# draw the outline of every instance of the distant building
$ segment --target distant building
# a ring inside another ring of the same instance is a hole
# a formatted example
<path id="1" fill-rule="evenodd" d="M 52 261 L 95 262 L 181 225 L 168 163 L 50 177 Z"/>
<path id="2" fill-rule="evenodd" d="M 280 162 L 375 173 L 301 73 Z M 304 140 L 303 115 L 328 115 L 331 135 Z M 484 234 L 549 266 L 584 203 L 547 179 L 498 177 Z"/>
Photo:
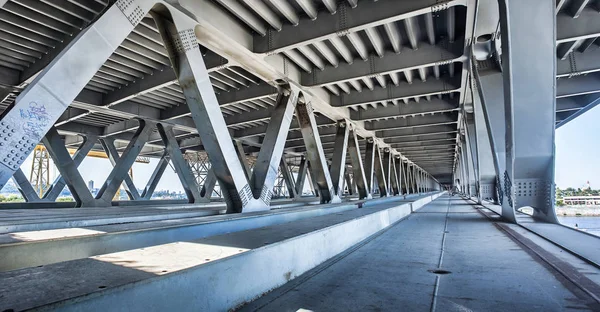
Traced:
<path id="1" fill-rule="evenodd" d="M 94 182 L 95 181 L 92 180 L 88 181 L 88 188 L 91 193 L 94 189 Z"/>

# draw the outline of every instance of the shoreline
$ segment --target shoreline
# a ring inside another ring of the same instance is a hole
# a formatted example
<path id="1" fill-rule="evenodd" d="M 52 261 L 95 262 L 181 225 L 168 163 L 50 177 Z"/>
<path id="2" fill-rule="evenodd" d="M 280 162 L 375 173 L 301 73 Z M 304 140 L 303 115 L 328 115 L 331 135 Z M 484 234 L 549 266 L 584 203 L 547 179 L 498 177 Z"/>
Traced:
<path id="1" fill-rule="evenodd" d="M 576 207 L 570 206 L 564 206 L 562 207 L 556 207 L 556 213 L 558 217 L 600 217 L 600 206 L 580 206 Z"/>

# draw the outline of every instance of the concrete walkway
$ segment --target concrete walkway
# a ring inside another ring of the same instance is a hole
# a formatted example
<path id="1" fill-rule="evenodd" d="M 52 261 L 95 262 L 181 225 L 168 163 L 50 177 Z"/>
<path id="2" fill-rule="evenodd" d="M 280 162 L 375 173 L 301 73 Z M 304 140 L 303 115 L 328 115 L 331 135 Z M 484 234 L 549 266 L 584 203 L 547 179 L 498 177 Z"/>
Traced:
<path id="1" fill-rule="evenodd" d="M 594 310 L 599 308 L 589 296 L 554 271 L 542 261 L 532 256 L 472 206 L 460 198 L 443 196 L 357 249 L 326 263 L 242 308 L 245 311 L 301 311 L 305 310 L 320 311 L 534 311 Z M 435 274 L 433 270 L 449 271 L 447 274 Z"/>

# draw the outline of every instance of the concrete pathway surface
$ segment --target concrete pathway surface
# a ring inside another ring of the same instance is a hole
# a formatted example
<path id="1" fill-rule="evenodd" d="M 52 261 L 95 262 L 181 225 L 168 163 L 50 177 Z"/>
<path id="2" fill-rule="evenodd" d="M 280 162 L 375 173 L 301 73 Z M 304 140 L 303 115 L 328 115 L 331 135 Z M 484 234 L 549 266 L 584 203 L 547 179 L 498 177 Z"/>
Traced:
<path id="1" fill-rule="evenodd" d="M 539 259 L 535 258 L 471 205 L 457 197 L 443 196 L 371 240 L 334 260 L 329 261 L 282 287 L 243 307 L 243 311 L 471 311 L 535 311 L 596 310 L 600 308 L 594 300 Z"/>

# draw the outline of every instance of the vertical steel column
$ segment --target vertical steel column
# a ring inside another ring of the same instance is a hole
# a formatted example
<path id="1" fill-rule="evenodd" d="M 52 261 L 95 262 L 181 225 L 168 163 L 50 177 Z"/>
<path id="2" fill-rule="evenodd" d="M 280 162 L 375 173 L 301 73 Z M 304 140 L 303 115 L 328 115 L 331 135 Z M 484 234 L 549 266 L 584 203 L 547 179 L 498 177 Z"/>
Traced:
<path id="1" fill-rule="evenodd" d="M 506 203 L 504 203 L 504 189 L 501 181 L 505 171 L 506 165 L 505 124 L 504 120 L 505 114 L 503 92 L 502 74 L 498 69 L 488 70 L 480 73 L 476 66 L 473 70 L 479 96 L 474 101 L 475 106 L 476 122 L 480 123 L 485 126 L 476 127 L 483 132 L 485 127 L 491 152 L 495 174 L 494 175 L 494 188 L 491 192 L 496 203 L 503 206 L 503 214 L 507 215 L 507 220 L 514 220 L 514 210 Z M 488 166 L 485 166 L 487 158 L 484 156 L 489 155 L 488 150 L 482 147 L 479 159 L 481 166 L 482 172 L 489 172 Z M 482 181 L 484 194 L 486 194 L 486 185 L 491 186 L 486 180 L 492 178 L 482 173 Z M 481 114 L 477 113 L 479 105 L 481 108 Z M 483 147 L 486 142 L 482 140 Z"/>
<path id="2" fill-rule="evenodd" d="M 146 185 L 146 186 L 142 192 L 141 197 L 146 200 L 150 200 L 156 188 L 156 187 L 165 171 L 170 161 L 168 152 L 165 150 L 151 176 Z"/>
<path id="3" fill-rule="evenodd" d="M 479 204 L 482 204 L 481 182 L 480 169 L 478 136 L 476 123 L 475 118 L 475 111 L 471 114 L 467 114 L 466 119 L 466 133 L 468 138 L 468 142 L 470 151 L 470 156 L 472 160 L 474 169 L 475 191 L 475 195 Z M 491 155 L 488 156 L 491 158 Z"/>
<path id="4" fill-rule="evenodd" d="M 165 146 L 165 151 L 169 154 L 169 158 L 185 192 L 190 203 L 195 203 L 203 201 L 200 191 L 200 189 L 194 176 L 184 158 L 171 126 L 165 125 L 159 123 L 157 126 L 158 131 Z"/>
<path id="5" fill-rule="evenodd" d="M 534 218 L 546 222 L 558 223 L 554 207 L 555 188 L 554 177 L 555 153 L 554 147 L 556 96 L 556 7 L 554 2 L 539 0 L 524 1 L 514 0 L 501 0 L 499 3 L 502 50 L 502 60 L 506 130 L 506 170 L 504 174 L 504 186 L 508 204 L 513 210 L 528 206 L 534 208 Z M 506 218 L 510 221 L 516 222 L 514 214 Z M 531 12 L 535 12 L 535 18 L 531 18 Z"/>
<path id="6" fill-rule="evenodd" d="M 418 192 L 416 188 L 416 182 L 415 169 L 415 165 L 411 163 L 409 163 L 409 167 L 410 181 L 411 189 L 413 194 L 417 194 Z"/>
<path id="7" fill-rule="evenodd" d="M 465 156 L 467 164 L 468 171 L 469 187 L 468 193 L 470 197 L 477 196 L 476 186 L 477 184 L 475 166 L 473 159 L 473 154 L 471 148 L 471 143 L 468 132 L 467 126 L 465 121 L 464 141 L 463 145 L 465 149 Z"/>
<path id="8" fill-rule="evenodd" d="M 135 134 L 120 157 L 116 162 L 113 168 L 102 187 L 99 190 L 96 196 L 97 199 L 103 202 L 111 203 L 113 197 L 128 174 L 129 170 L 152 133 L 156 125 L 157 124 L 138 118 L 139 126 Z"/>
<path id="9" fill-rule="evenodd" d="M 375 170 L 375 174 L 377 179 L 380 195 L 380 197 L 384 197 L 388 196 L 388 193 L 387 180 L 385 176 L 384 168 L 383 163 L 383 157 L 382 157 L 380 148 L 376 144 L 375 149 L 375 164 L 374 162 Z"/>
<path id="10" fill-rule="evenodd" d="M 351 130 L 349 134 L 348 143 L 348 152 L 350 155 L 350 161 L 352 164 L 352 184 L 355 184 L 358 191 L 358 197 L 361 199 L 365 198 L 369 199 L 372 198 L 368 180 L 365 172 L 365 168 L 363 165 L 362 156 L 360 151 L 360 147 L 358 143 L 358 137 L 355 131 Z M 367 153 L 368 155 L 368 148 Z M 372 165 L 372 159 L 371 162 Z"/>
<path id="11" fill-rule="evenodd" d="M 296 107 L 296 114 L 306 148 L 306 156 L 310 164 L 311 174 L 316 183 L 322 203 L 333 202 L 341 202 L 341 199 L 336 195 L 328 168 L 317 126 L 312 107 L 309 100 L 305 99 L 306 103 L 299 103 Z"/>
<path id="12" fill-rule="evenodd" d="M 375 162 L 375 158 L 376 144 L 372 138 L 367 138 L 365 156 L 365 168 L 364 166 L 366 177 L 366 184 L 368 193 L 371 197 L 374 192 L 374 178 Z"/>
<path id="13" fill-rule="evenodd" d="M 392 157 L 389 148 L 385 148 L 383 153 L 383 157 L 382 159 L 384 179 L 385 179 L 387 188 L 386 187 L 387 193 L 388 194 L 392 195 L 392 171 L 393 171 L 391 167 L 392 165 Z"/>
<path id="14" fill-rule="evenodd" d="M 108 157 L 111 164 L 114 168 L 120 158 L 120 156 L 114 144 L 114 139 L 109 137 L 108 138 L 104 138 L 100 140 L 100 142 Z M 140 196 L 129 174 L 124 176 L 124 183 L 123 183 L 126 193 L 130 200 L 136 200 L 140 198 Z M 131 167 L 125 169 L 128 171 Z"/>
<path id="15" fill-rule="evenodd" d="M 308 162 L 308 169 L 307 174 L 308 174 L 310 178 L 309 181 L 310 187 L 316 197 L 320 197 L 321 195 L 315 175 L 312 174 L 312 171 L 310 162 Z"/>
<path id="16" fill-rule="evenodd" d="M 294 87 L 289 91 L 283 91 L 279 93 L 275 106 L 273 110 L 259 154 L 255 163 L 250 184 L 254 198 L 262 201 L 263 209 L 267 208 L 270 204 L 271 198 L 273 194 L 273 187 L 277 178 L 285 144 L 299 96 L 299 90 Z M 261 209 L 257 207 L 253 209 Z"/>
<path id="17" fill-rule="evenodd" d="M 89 134 L 83 137 L 84 140 L 72 157 L 74 165 L 77 168 L 83 161 L 89 152 L 94 146 L 98 140 L 98 136 Z M 60 174 L 54 181 L 50 187 L 46 192 L 43 197 L 44 200 L 51 201 L 55 201 L 63 190 L 66 185 L 65 179 Z"/>
<path id="18" fill-rule="evenodd" d="M 165 44 L 172 64 L 203 145 L 210 159 L 212 168 L 217 178 L 226 203 L 228 213 L 240 212 L 254 203 L 252 191 L 240 162 L 236 155 L 234 146 L 212 86 L 197 40 L 194 29 L 197 23 L 179 11 L 171 10 L 173 23 L 167 20 L 161 15 L 152 13 L 155 22 Z"/>
<path id="19" fill-rule="evenodd" d="M 302 156 L 298 171 L 297 177 L 295 185 L 296 189 L 295 190 L 297 195 L 300 197 L 302 196 L 305 182 L 306 174 L 307 176 L 308 163 L 305 157 L 303 156 Z"/>
<path id="20" fill-rule="evenodd" d="M 26 158 L 85 86 L 122 42 L 154 5 L 154 1 L 137 0 L 128 5 L 123 5 L 121 0 L 112 6 L 90 26 L 80 32 L 72 41 L 25 89 L 16 99 L 14 105 L 0 117 L 0 131 L 3 135 L 0 142 L 0 189 L 2 189 L 7 181 L 20 166 Z"/>
<path id="21" fill-rule="evenodd" d="M 345 185 L 347 186 L 349 195 L 354 195 L 355 191 L 355 182 L 354 184 L 350 174 L 350 167 L 349 169 L 346 165 L 344 177 L 345 179 Z"/>
<path id="22" fill-rule="evenodd" d="M 337 122 L 336 129 L 336 134 L 330 172 L 335 194 L 341 197 L 343 193 L 344 174 L 346 166 L 346 162 L 349 132 L 349 128 L 346 124 L 345 120 L 341 120 Z"/>
<path id="23" fill-rule="evenodd" d="M 399 183 L 399 178 L 397 174 L 398 170 L 397 169 L 396 163 L 397 163 L 396 157 L 392 155 L 390 155 L 390 167 L 391 183 L 391 187 L 390 187 L 393 192 L 393 195 L 398 195 L 400 194 L 398 181 Z"/>
<path id="24" fill-rule="evenodd" d="M 64 142 L 61 138 L 56 128 L 52 127 L 43 139 L 43 143 L 51 156 L 55 165 L 56 166 L 72 194 L 76 202 L 78 207 L 107 206 L 111 206 L 111 201 L 99 200 L 94 199 L 85 182 L 78 171 L 75 163 L 65 146 Z"/>
<path id="25" fill-rule="evenodd" d="M 464 194 L 470 197 L 471 175 L 468 152 L 466 146 L 466 141 L 464 135 L 460 134 L 462 135 L 459 135 L 460 139 L 461 160 L 463 167 L 463 172 L 465 181 L 464 182 Z"/>
<path id="26" fill-rule="evenodd" d="M 296 188 L 295 187 L 292 174 L 288 165 L 284 158 L 282 158 L 280 164 L 280 169 L 281 171 L 288 190 L 288 194 L 290 198 L 297 198 Z"/>
<path id="27" fill-rule="evenodd" d="M 402 172 L 403 176 L 402 181 L 403 189 L 404 187 L 403 193 L 406 195 L 410 194 L 409 181 L 410 175 L 409 177 L 409 172 L 408 161 L 403 159 L 401 163 L 402 168 Z"/>
<path id="28" fill-rule="evenodd" d="M 404 180 L 402 176 L 403 172 L 403 161 L 400 155 L 396 155 L 398 156 L 395 158 L 396 166 L 396 173 L 397 179 L 398 195 L 404 195 L 403 184 L 402 186 L 403 180 Z"/>

